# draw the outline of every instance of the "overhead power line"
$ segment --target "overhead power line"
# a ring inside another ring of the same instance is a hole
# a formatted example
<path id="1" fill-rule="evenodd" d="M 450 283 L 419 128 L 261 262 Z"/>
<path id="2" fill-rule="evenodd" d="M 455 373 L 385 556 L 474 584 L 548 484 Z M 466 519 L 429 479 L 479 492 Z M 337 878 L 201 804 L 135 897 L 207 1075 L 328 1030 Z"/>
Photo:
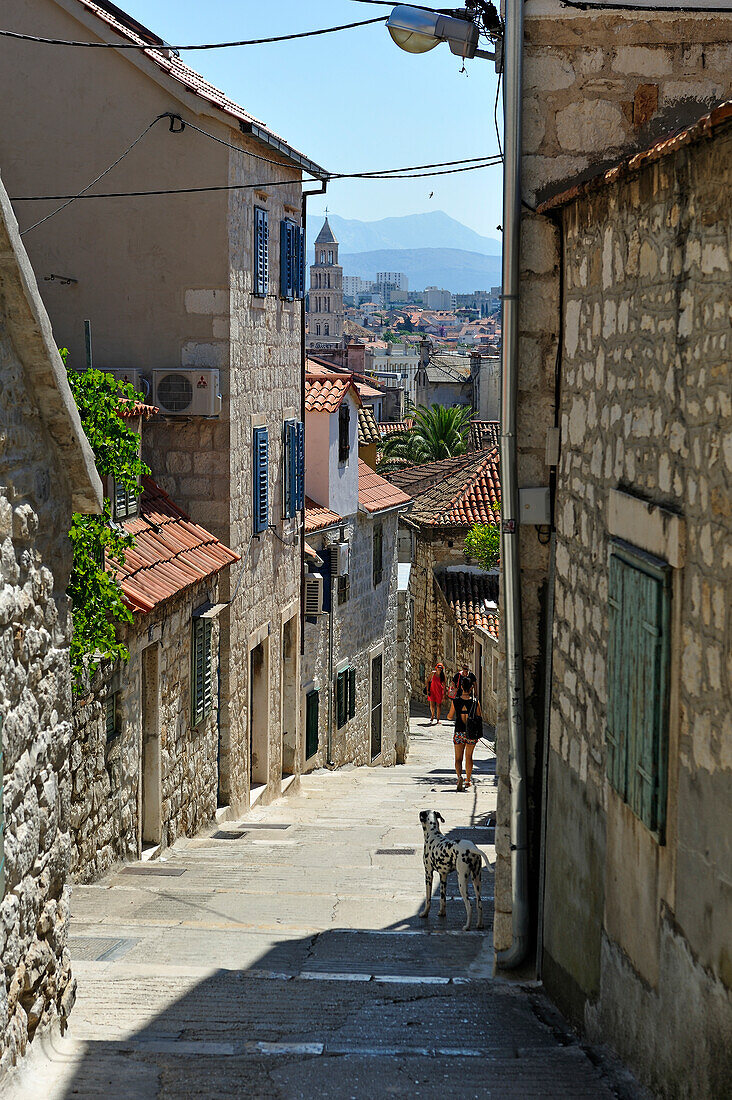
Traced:
<path id="1" fill-rule="evenodd" d="M 133 43 L 127 42 L 118 43 L 57 39 L 0 29 L 0 37 L 4 37 L 41 44 L 60 46 L 102 49 L 129 50 L 168 50 L 177 51 L 200 50 L 211 50 L 269 44 L 313 37 L 385 22 L 388 17 L 376 17 L 371 19 L 320 29 L 275 36 L 258 39 L 210 43 L 171 45 L 162 41 Z"/>

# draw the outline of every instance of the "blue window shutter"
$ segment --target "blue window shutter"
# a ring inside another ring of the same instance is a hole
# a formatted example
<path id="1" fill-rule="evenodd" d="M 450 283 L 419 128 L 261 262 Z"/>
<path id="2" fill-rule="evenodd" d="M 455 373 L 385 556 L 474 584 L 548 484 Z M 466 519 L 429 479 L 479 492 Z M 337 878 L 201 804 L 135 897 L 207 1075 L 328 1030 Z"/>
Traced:
<path id="1" fill-rule="evenodd" d="M 291 517 L 295 516 L 297 511 L 297 498 L 298 494 L 297 487 L 298 478 L 297 449 L 297 421 L 290 421 L 288 427 L 289 498 L 290 500 L 290 508 L 288 515 Z"/>
<path id="2" fill-rule="evenodd" d="M 280 294 L 282 298 L 288 299 L 292 299 L 292 293 L 290 281 L 290 239 L 289 224 L 286 220 L 280 221 Z"/>
<path id="3" fill-rule="evenodd" d="M 305 463 L 304 440 L 304 425 L 301 421 L 296 424 L 296 484 L 295 507 L 296 511 L 301 511 L 304 507 L 305 485 Z"/>
<path id="4" fill-rule="evenodd" d="M 253 507 L 254 521 L 253 526 L 255 534 L 262 533 L 268 526 L 269 515 L 268 500 L 268 432 L 267 427 L 256 427 L 254 431 L 253 462 Z"/>
<path id="5" fill-rule="evenodd" d="M 303 298 L 305 293 L 305 231 L 303 227 L 295 227 L 296 231 L 297 252 L 296 265 L 297 282 L 296 293 L 296 298 Z"/>
<path id="6" fill-rule="evenodd" d="M 254 292 L 256 296 L 266 297 L 268 284 L 268 214 L 266 210 L 259 207 L 254 207 L 255 219 L 254 266 Z"/>

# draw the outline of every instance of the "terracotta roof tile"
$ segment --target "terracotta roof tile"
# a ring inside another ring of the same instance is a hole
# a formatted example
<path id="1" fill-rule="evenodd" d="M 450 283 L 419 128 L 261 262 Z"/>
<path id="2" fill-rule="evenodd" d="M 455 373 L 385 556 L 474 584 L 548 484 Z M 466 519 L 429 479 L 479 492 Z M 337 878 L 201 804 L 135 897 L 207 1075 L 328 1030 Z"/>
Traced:
<path id="1" fill-rule="evenodd" d="M 408 418 L 406 420 L 398 422 L 379 422 L 378 427 L 379 432 L 382 438 L 395 433 L 404 431 L 413 426 L 413 421 Z"/>
<path id="2" fill-rule="evenodd" d="M 139 515 L 124 522 L 124 530 L 135 536 L 135 546 L 126 551 L 124 564 L 120 565 L 112 559 L 107 563 L 120 582 L 126 601 L 133 611 L 148 612 L 163 601 L 176 595 L 189 586 L 214 574 L 239 559 L 238 555 L 204 528 L 194 523 L 150 477 L 142 477 L 143 492 L 140 498 Z"/>
<path id="3" fill-rule="evenodd" d="M 455 463 L 456 459 L 446 459 L 439 463 L 427 464 L 431 467 L 428 485 L 419 491 L 413 490 L 414 504 L 410 514 L 410 519 L 421 525 L 433 527 L 469 527 L 475 524 L 499 524 L 499 515 L 496 509 L 501 500 L 498 450 L 493 449 L 466 456 L 468 460 L 457 469 L 450 469 L 449 463 Z M 392 481 L 401 485 L 405 470 L 391 475 Z M 447 475 L 439 479 L 439 471 L 434 468 L 443 464 Z M 412 467 L 415 474 L 419 467 Z"/>
<path id="4" fill-rule="evenodd" d="M 497 606 L 499 591 L 498 577 L 492 574 L 477 574 L 459 571 L 451 571 L 440 575 L 436 575 L 436 579 L 452 611 L 459 626 L 466 630 L 473 630 L 477 625 L 497 639 L 499 620 Z"/>
<path id="5" fill-rule="evenodd" d="M 470 451 L 482 450 L 488 447 L 498 447 L 500 434 L 500 421 L 470 420 L 469 431 L 468 447 Z"/>
<path id="6" fill-rule="evenodd" d="M 359 507 L 370 513 L 374 513 L 395 507 L 408 505 L 411 499 L 408 495 L 375 472 L 364 461 L 359 459 L 359 488 L 358 493 Z"/>
<path id="7" fill-rule="evenodd" d="M 310 533 L 342 523 L 343 519 L 340 515 L 329 509 L 318 504 L 310 498 L 306 496 L 305 501 L 305 532 Z"/>
<path id="8" fill-rule="evenodd" d="M 366 446 L 374 443 L 379 444 L 381 439 L 377 424 L 370 406 L 364 406 L 358 410 L 358 426 L 359 446 Z"/>
<path id="9" fill-rule="evenodd" d="M 361 405 L 361 399 L 351 375 L 338 376 L 329 372 L 318 373 L 308 372 L 306 376 L 305 391 L 305 404 L 306 412 L 322 411 L 332 413 L 338 410 L 345 396 L 350 390 L 357 404 Z"/>
<path id="10" fill-rule="evenodd" d="M 449 475 L 461 469 L 474 459 L 474 455 L 467 453 L 450 458 L 422 464 L 396 467 L 388 473 L 388 479 L 394 484 L 405 491 L 409 491 L 412 496 L 416 497 L 423 491 Z"/>

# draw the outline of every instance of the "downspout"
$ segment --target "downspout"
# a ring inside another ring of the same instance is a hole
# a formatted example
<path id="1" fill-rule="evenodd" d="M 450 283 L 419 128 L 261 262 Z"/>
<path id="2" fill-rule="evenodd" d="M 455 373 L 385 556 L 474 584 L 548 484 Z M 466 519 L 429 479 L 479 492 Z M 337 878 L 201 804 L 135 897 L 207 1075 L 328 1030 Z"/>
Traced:
<path id="1" fill-rule="evenodd" d="M 333 668 L 334 638 L 334 609 L 335 605 L 334 578 L 333 574 L 329 571 L 330 598 L 328 652 L 328 681 L 329 685 L 328 704 L 328 723 L 327 732 L 326 763 L 328 767 L 333 766 L 332 749 L 333 716 L 335 708 Z"/>
<path id="2" fill-rule="evenodd" d="M 527 788 L 519 539 L 520 526 L 516 436 L 518 377 L 518 326 L 520 271 L 521 185 L 521 132 L 523 29 L 523 0 L 506 0 L 504 51 L 504 170 L 503 215 L 501 393 L 501 424 L 500 447 L 502 500 L 501 555 L 503 564 L 507 705 L 509 748 L 512 944 L 508 949 L 496 953 L 496 966 L 506 969 L 516 968 L 525 959 L 529 945 Z"/>
<path id="3" fill-rule="evenodd" d="M 303 296 L 301 301 L 300 346 L 300 422 L 305 426 L 306 333 L 305 287 L 303 286 Z M 300 525 L 300 565 L 301 569 L 300 630 L 300 653 L 303 657 L 305 650 L 305 602 L 303 597 L 305 580 L 305 508 L 303 499 L 303 506 Z M 313 191 L 302 191 L 301 200 L 301 221 L 303 232 L 303 272 L 306 268 L 306 230 L 307 200 L 310 195 L 316 195 L 325 194 L 327 187 L 327 180 L 322 180 L 320 189 Z"/>

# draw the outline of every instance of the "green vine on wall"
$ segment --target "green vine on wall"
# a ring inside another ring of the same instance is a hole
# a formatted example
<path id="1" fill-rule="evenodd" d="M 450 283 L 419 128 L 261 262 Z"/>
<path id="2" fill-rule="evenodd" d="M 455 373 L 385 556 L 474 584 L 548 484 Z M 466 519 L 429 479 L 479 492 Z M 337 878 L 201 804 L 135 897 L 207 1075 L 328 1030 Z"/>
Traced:
<path id="1" fill-rule="evenodd" d="M 120 583 L 105 567 L 105 556 L 123 564 L 126 551 L 135 541 L 112 517 L 110 498 L 105 496 L 102 515 L 73 514 L 70 533 L 73 549 L 73 567 L 68 590 L 72 605 L 73 630 L 70 654 L 74 693 L 82 691 L 91 661 L 104 658 L 128 660 L 129 653 L 125 645 L 117 639 L 116 624 L 132 621 L 132 613 L 124 602 Z M 139 456 L 139 436 L 120 415 L 121 410 L 133 407 L 141 399 L 129 384 L 120 383 L 110 374 L 92 369 L 77 373 L 67 367 L 69 383 L 79 411 L 83 429 L 95 455 L 97 470 L 102 478 L 108 477 L 131 492 L 139 492 L 139 477 L 150 472 Z M 68 351 L 60 348 L 63 361 L 67 363 Z"/>
<path id="2" fill-rule="evenodd" d="M 471 529 L 465 539 L 464 544 L 465 553 L 479 564 L 484 570 L 491 570 L 498 564 L 500 557 L 500 526 L 491 524 L 476 524 Z M 498 514 L 499 510 L 498 506 L 494 506 L 493 510 Z"/>

